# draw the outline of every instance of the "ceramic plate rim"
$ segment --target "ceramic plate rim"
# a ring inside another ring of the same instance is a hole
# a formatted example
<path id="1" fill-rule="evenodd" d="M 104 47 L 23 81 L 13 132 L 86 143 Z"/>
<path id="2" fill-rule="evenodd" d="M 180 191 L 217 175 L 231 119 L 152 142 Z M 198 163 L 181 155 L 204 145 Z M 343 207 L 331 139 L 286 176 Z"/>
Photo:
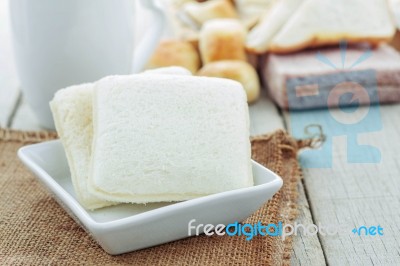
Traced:
<path id="1" fill-rule="evenodd" d="M 198 198 L 180 202 L 165 206 L 127 217 L 105 222 L 99 222 L 94 220 L 89 214 L 70 193 L 63 188 L 48 172 L 33 161 L 27 152 L 33 148 L 44 145 L 53 145 L 61 140 L 52 140 L 48 141 L 24 146 L 18 150 L 18 156 L 23 163 L 35 174 L 36 178 L 40 179 L 50 191 L 54 194 L 53 197 L 58 197 L 82 223 L 85 227 L 91 227 L 99 229 L 110 229 L 134 223 L 141 220 L 164 214 L 173 211 L 214 200 L 223 197 L 239 193 L 256 190 L 262 190 L 268 187 L 276 187 L 278 191 L 283 183 L 282 179 L 275 173 L 252 159 L 252 164 L 262 167 L 266 171 L 275 178 L 272 181 L 250 187 L 227 191 L 205 196 Z"/>

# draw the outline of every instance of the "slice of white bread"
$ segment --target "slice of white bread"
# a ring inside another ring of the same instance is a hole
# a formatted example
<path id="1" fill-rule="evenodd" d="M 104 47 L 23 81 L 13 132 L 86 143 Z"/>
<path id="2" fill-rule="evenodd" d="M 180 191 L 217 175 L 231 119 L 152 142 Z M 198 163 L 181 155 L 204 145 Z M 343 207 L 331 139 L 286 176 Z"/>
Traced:
<path id="1" fill-rule="evenodd" d="M 170 67 L 165 67 L 148 70 L 144 71 L 143 74 L 163 74 L 170 75 L 168 74 L 175 75 L 192 75 L 192 72 L 186 68 L 179 66 L 168 66 Z"/>
<path id="2" fill-rule="evenodd" d="M 78 200 L 85 209 L 94 209 L 116 204 L 111 202 L 103 200 L 88 192 L 87 186 L 91 156 L 91 147 L 93 136 L 92 111 L 92 103 L 94 84 L 92 83 L 73 86 L 60 90 L 56 93 L 54 98 L 50 103 L 50 105 L 58 134 L 63 144 L 70 169 L 72 182 Z M 145 74 L 172 74 L 191 75 L 191 72 L 181 67 L 167 67 L 146 71 Z"/>
<path id="3" fill-rule="evenodd" d="M 395 24 L 396 27 L 399 31 L 400 29 L 400 0 L 389 0 L 389 4 L 391 11 Z"/>
<path id="4" fill-rule="evenodd" d="M 93 114 L 94 136 L 89 191 L 105 199 L 113 201 L 139 203 L 186 200 L 205 195 L 251 186 L 253 182 L 250 160 L 249 119 L 246 95 L 240 83 L 226 79 L 188 76 L 160 75 L 109 76 L 96 83 Z"/>
<path id="5" fill-rule="evenodd" d="M 297 51 L 309 47 L 313 47 L 332 44 L 336 44 L 345 38 L 349 43 L 362 42 L 368 42 L 374 45 L 386 41 L 390 41 L 393 37 L 395 33 L 395 27 L 386 0 L 338 0 L 334 1 L 330 0 L 306 0 L 296 11 L 290 19 L 272 40 L 269 47 L 269 52 L 280 53 L 287 53 Z"/>
<path id="6" fill-rule="evenodd" d="M 87 188 L 89 169 L 91 154 L 91 145 L 93 132 L 92 119 L 92 108 L 93 84 L 89 83 L 70 87 L 60 90 L 56 93 L 54 98 L 50 103 L 50 105 L 58 134 L 63 144 L 70 169 L 72 181 L 77 199 L 86 209 L 96 209 L 114 204 L 99 198 L 89 193 Z"/>
<path id="7" fill-rule="evenodd" d="M 247 36 L 246 41 L 246 48 L 250 51 L 256 53 L 263 53 L 267 51 L 271 42 L 273 38 L 290 18 L 297 9 L 305 0 L 282 0 L 275 3 L 271 9 L 266 11 L 262 17 L 259 23 L 251 30 Z"/>

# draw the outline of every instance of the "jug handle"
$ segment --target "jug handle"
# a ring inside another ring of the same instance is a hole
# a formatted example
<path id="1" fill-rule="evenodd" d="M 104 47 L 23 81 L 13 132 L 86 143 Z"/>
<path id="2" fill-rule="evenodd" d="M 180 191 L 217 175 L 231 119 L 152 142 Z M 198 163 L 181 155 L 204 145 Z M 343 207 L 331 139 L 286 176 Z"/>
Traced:
<path id="1" fill-rule="evenodd" d="M 161 7 L 157 6 L 154 0 L 141 0 L 141 5 L 147 9 L 152 11 L 152 15 L 154 23 L 148 30 L 148 31 L 141 40 L 139 44 L 135 48 L 133 55 L 132 73 L 137 73 L 141 72 L 148 61 L 150 57 L 154 51 L 163 33 L 164 27 L 166 24 L 166 17 Z"/>

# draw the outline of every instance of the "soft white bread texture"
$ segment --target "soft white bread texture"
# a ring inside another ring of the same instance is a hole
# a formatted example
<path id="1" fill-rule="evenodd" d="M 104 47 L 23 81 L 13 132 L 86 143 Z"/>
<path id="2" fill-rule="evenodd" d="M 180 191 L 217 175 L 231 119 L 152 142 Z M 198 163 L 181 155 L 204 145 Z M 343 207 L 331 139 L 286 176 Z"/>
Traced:
<path id="1" fill-rule="evenodd" d="M 391 11 L 396 28 L 397 28 L 396 33 L 390 44 L 392 46 L 397 50 L 400 51 L 400 0 L 389 0 L 389 3 Z"/>
<path id="2" fill-rule="evenodd" d="M 396 28 L 399 30 L 400 30 L 400 0 L 389 0 L 389 4 L 393 19 L 395 23 Z"/>
<path id="3" fill-rule="evenodd" d="M 334 1 L 328 0 L 287 0 L 281 3 L 281 12 L 287 15 L 291 14 L 289 20 L 282 24 L 282 21 L 274 22 L 275 18 L 274 14 L 271 14 L 250 33 L 247 40 L 247 45 L 248 49 L 255 52 L 262 53 L 267 51 L 275 53 L 288 53 L 298 51 L 305 48 L 337 44 L 344 39 L 349 43 L 366 42 L 376 45 L 382 42 L 388 42 L 393 38 L 395 31 L 394 24 L 389 9 L 388 4 L 386 0 L 338 0 Z"/>
<path id="4" fill-rule="evenodd" d="M 251 186 L 253 182 L 250 160 L 249 123 L 248 108 L 244 91 L 239 82 L 224 79 L 203 77 L 164 75 L 109 76 L 96 83 L 93 118 L 94 130 L 93 153 L 90 178 L 90 192 L 108 200 L 123 202 L 142 203 L 164 201 L 180 201 L 219 192 Z"/>
<path id="5" fill-rule="evenodd" d="M 201 29 L 199 41 L 199 48 L 201 57 L 203 64 L 207 64 L 207 63 L 220 60 L 239 60 L 246 61 L 245 47 L 244 47 L 247 31 L 238 19 L 214 19 L 205 23 Z"/>
<path id="6" fill-rule="evenodd" d="M 220 61 L 212 62 L 202 67 L 196 75 L 203 76 L 225 78 L 235 80 L 242 84 L 247 96 L 248 103 L 251 103 L 257 100 L 260 94 L 260 84 L 258 76 L 256 70 L 248 63 L 243 61 L 237 60 L 224 60 Z"/>
<path id="7" fill-rule="evenodd" d="M 307 47 L 312 47 L 338 43 L 345 38 L 349 43 L 356 42 L 368 42 L 375 45 L 381 42 L 387 42 L 391 40 L 395 33 L 395 28 L 389 10 L 387 0 L 338 0 L 334 1 L 328 0 L 306 0 L 298 9 L 295 13 L 274 38 L 271 43 L 269 50 L 276 53 L 284 53 L 297 51 Z"/>
<path id="8" fill-rule="evenodd" d="M 279 31 L 297 9 L 304 0 L 282 0 L 275 3 L 271 9 L 266 11 L 260 20 L 260 22 L 251 30 L 247 36 L 246 41 L 246 48 L 250 51 L 256 53 L 263 53 L 267 51 L 271 42 L 273 38 Z"/>
<path id="9" fill-rule="evenodd" d="M 92 111 L 92 103 L 94 83 L 88 83 L 86 84 L 72 86 L 58 91 L 50 104 L 57 131 L 64 148 L 70 170 L 72 182 L 77 199 L 85 209 L 95 209 L 115 204 L 115 203 L 103 200 L 92 194 L 88 190 L 88 179 L 92 152 L 91 151 L 93 136 Z M 190 71 L 180 67 L 171 67 L 167 68 L 162 68 L 146 71 L 145 74 L 172 74 L 191 75 Z"/>
<path id="10" fill-rule="evenodd" d="M 50 105 L 58 134 L 63 144 L 70 169 L 72 181 L 77 199 L 87 209 L 94 209 L 108 206 L 114 204 L 99 198 L 88 192 L 88 179 L 91 154 L 91 146 L 93 134 L 92 117 L 92 106 L 93 84 L 89 83 L 70 87 L 60 90 L 56 93 L 54 98 L 50 103 Z"/>
<path id="11" fill-rule="evenodd" d="M 171 66 L 169 67 L 165 67 L 154 69 L 144 71 L 143 74 L 161 74 L 182 75 L 192 75 L 192 72 L 187 69 L 183 67 L 175 66 Z"/>

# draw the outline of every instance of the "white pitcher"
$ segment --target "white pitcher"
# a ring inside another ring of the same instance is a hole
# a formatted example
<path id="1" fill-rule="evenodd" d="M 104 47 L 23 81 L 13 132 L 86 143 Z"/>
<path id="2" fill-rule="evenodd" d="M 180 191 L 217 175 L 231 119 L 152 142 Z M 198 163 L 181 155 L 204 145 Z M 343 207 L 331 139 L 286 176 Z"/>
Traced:
<path id="1" fill-rule="evenodd" d="M 159 38 L 162 34 L 165 18 L 161 9 L 157 7 L 153 0 L 142 0 L 141 4 L 146 8 L 152 10 L 153 23 L 141 41 L 136 41 L 140 44 L 134 48 L 135 30 L 141 25 L 134 25 L 134 21 L 141 21 L 136 17 L 144 14 L 135 13 L 135 3 L 131 0 L 10 0 L 11 21 L 13 36 L 13 41 L 19 79 L 24 96 L 43 127 L 54 129 L 54 124 L 48 104 L 57 90 L 71 85 L 95 81 L 105 76 L 115 74 L 129 74 L 141 71 L 157 44 Z"/>

